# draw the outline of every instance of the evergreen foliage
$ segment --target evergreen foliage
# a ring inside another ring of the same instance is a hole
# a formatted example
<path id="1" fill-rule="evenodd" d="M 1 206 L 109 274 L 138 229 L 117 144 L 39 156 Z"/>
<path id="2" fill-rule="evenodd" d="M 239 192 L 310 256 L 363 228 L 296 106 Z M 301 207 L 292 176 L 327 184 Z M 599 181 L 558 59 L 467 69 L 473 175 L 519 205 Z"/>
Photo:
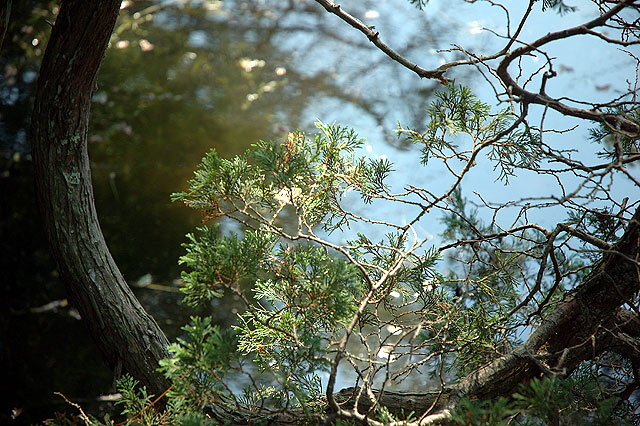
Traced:
<path id="1" fill-rule="evenodd" d="M 186 300 L 193 303 L 223 296 L 223 288 L 241 296 L 246 306 L 233 329 L 237 340 L 229 359 L 252 361 L 261 381 L 270 376 L 270 386 L 252 384 L 234 404 L 252 413 L 254 406 L 280 407 L 324 407 L 319 372 L 335 378 L 338 362 L 345 358 L 356 373 L 356 382 L 372 392 L 374 382 L 388 387 L 422 371 L 462 377 L 520 344 L 521 327 L 542 314 L 520 309 L 531 301 L 519 301 L 522 277 L 538 275 L 531 272 L 543 248 L 533 229 L 499 236 L 497 244 L 465 243 L 486 235 L 500 235 L 495 225 L 486 225 L 457 187 L 449 196 L 449 206 L 442 218 L 445 228 L 443 238 L 459 245 L 447 276 L 442 276 L 441 248 L 429 247 L 427 238 L 419 238 L 411 223 L 397 224 L 358 216 L 345 207 L 347 192 L 356 192 L 366 204 L 381 200 L 429 208 L 414 197 L 420 190 L 396 194 L 386 180 L 394 168 L 386 159 L 374 161 L 357 155 L 363 140 L 345 127 L 317 123 L 318 134 L 313 137 L 291 132 L 284 144 L 260 141 L 252 150 L 232 160 L 220 159 L 213 150 L 204 159 L 188 191 L 173 197 L 201 210 L 207 218 L 226 216 L 242 224 L 244 232 L 222 237 L 218 228 L 202 228 L 199 237 L 190 236 L 182 262 L 191 268 L 184 276 Z M 537 133 L 506 109 L 493 113 L 488 105 L 479 101 L 468 88 L 451 84 L 438 93 L 427 113 L 429 118 L 425 132 L 399 128 L 399 132 L 421 147 L 424 167 L 432 157 L 458 156 L 468 164 L 479 151 L 486 150 L 506 184 L 517 169 L 536 168 L 543 155 Z M 534 424 L 561 416 L 570 420 L 597 423 L 613 417 L 611 399 L 596 389 L 582 397 L 595 407 L 580 406 L 575 397 L 575 383 L 554 376 L 523 385 L 509 398 L 462 402 L 450 421 L 461 424 L 506 424 L 516 418 L 520 424 Z M 362 234 L 339 245 L 330 240 L 331 232 L 358 222 L 393 229 L 377 242 Z M 611 241 L 611 226 L 595 219 L 579 220 L 601 237 L 607 232 Z M 224 374 L 199 374 L 195 377 L 216 377 L 208 386 L 212 390 L 224 382 Z M 375 415 L 381 423 L 393 422 L 396 416 L 383 408 Z M 190 349 L 193 343 L 182 342 L 171 350 L 177 355 Z M 192 342 L 203 339 L 191 333 L 204 325 L 198 321 L 187 329 Z M 183 373 L 199 363 L 195 359 L 175 370 Z M 564 268 L 570 258 L 558 259 L 568 277 L 577 272 Z M 195 383 L 187 385 L 199 395 L 208 394 Z M 542 293 L 547 300 L 554 295 L 550 284 Z M 210 351 L 227 354 L 211 343 Z M 574 262 L 580 262 L 580 256 L 571 255 Z M 177 394 L 189 393 L 184 387 Z"/>
<path id="2" fill-rule="evenodd" d="M 562 111 L 545 93 L 511 95 L 508 101 L 522 105 L 495 110 L 464 86 L 446 81 L 426 112 L 424 129 L 397 128 L 398 135 L 422 150 L 414 169 L 422 170 L 436 163 L 452 175 L 451 187 L 439 190 L 406 183 L 400 188 L 393 183 L 394 165 L 385 158 L 367 158 L 362 139 L 349 127 L 316 122 L 317 133 L 290 132 L 284 141 L 259 141 L 248 152 L 230 159 L 221 158 L 214 149 L 204 157 L 186 191 L 172 197 L 201 212 L 205 221 L 220 220 L 188 235 L 182 259 L 185 302 L 198 306 L 235 296 L 245 307 L 229 328 L 213 325 L 210 318 L 195 318 L 184 329 L 185 337 L 169 347 L 172 357 L 163 361 L 160 369 L 173 383 L 166 412 L 151 410 L 152 398 L 126 377 L 119 382 L 127 424 L 257 424 L 292 420 L 298 423 L 381 424 L 630 424 L 639 420 L 637 337 L 626 328 L 637 321 L 638 301 L 637 284 L 608 316 L 581 335 L 582 329 L 569 336 L 552 327 L 572 325 L 561 314 L 578 312 L 584 329 L 603 308 L 599 303 L 612 289 L 596 285 L 604 275 L 618 287 L 633 279 L 619 265 L 637 265 L 637 247 L 623 238 L 633 230 L 630 206 L 638 207 L 639 200 L 616 196 L 608 179 L 618 170 L 637 188 L 638 182 L 623 165 L 639 160 L 637 142 L 638 110 L 600 109 L 596 117 L 602 125 L 591 132 L 592 140 L 608 147 L 603 158 L 612 162 L 590 167 L 544 141 L 549 130 L 530 126 L 526 109 L 535 102 Z M 554 178 L 563 193 L 535 198 L 516 195 L 501 204 L 466 199 L 461 189 L 464 178 L 480 162 L 489 162 L 499 183 L 513 191 L 510 178 L 532 172 Z M 435 210 L 442 223 L 441 245 L 420 227 L 420 220 Z M 529 218 L 542 208 L 567 219 L 547 229 Z M 391 203 L 407 211 L 406 218 L 378 217 L 375 209 Z M 593 307 L 571 298 L 587 285 L 593 285 Z M 422 394 L 399 397 L 405 406 L 393 406 L 395 388 L 418 388 Z M 574 9 L 561 1 L 542 1 L 542 8 L 567 13 Z M 621 240 L 631 252 L 613 258 Z M 353 386 L 345 397 L 337 382 L 346 380 Z M 367 228 L 342 240 L 340 231 Z M 505 376 L 491 377 L 505 365 L 513 366 Z M 495 58 L 472 57 L 473 66 Z M 522 56 L 535 48 L 521 44 Z M 577 117 L 593 118 L 585 108 Z M 421 9 L 426 1 L 410 1 Z M 510 384 L 511 376 L 523 378 Z"/>

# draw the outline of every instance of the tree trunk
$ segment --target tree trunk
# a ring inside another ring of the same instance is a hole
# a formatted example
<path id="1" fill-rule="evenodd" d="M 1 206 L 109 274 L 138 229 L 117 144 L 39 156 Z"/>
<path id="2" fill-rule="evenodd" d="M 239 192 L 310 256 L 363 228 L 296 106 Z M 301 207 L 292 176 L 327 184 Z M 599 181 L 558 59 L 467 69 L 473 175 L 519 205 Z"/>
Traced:
<path id="1" fill-rule="evenodd" d="M 0 49 L 2 46 L 3 42 L 7 29 L 9 25 L 10 14 L 11 10 L 12 0 L 5 0 L 5 4 L 0 6 Z"/>
<path id="2" fill-rule="evenodd" d="M 95 208 L 87 148 L 87 133 L 91 98 L 100 65 L 117 17 L 121 0 L 64 0 L 62 5 L 42 62 L 32 119 L 32 143 L 38 199 L 41 213 L 52 250 L 71 302 L 79 311 L 91 334 L 111 367 L 129 373 L 147 387 L 150 393 L 158 395 L 168 387 L 169 383 L 157 370 L 159 360 L 167 356 L 168 340 L 152 317 L 147 314 L 134 296 L 117 267 L 107 247 L 99 225 Z"/>

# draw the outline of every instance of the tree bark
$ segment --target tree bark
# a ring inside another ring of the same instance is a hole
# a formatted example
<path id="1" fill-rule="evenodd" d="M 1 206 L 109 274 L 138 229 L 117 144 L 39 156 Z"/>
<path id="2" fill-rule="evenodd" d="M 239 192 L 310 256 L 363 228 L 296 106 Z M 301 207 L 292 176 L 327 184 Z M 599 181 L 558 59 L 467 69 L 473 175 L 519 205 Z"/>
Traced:
<path id="1" fill-rule="evenodd" d="M 10 14 L 11 10 L 12 0 L 5 0 L 4 6 L 0 5 L 0 48 L 2 47 L 4 38 L 9 24 Z"/>
<path id="2" fill-rule="evenodd" d="M 71 302 L 78 310 L 109 365 L 114 369 L 128 372 L 146 386 L 150 393 L 158 395 L 168 387 L 169 383 L 157 370 L 159 360 L 168 356 L 168 340 L 153 318 L 146 313 L 133 294 L 116 265 L 107 247 L 100 228 L 95 208 L 87 148 L 87 136 L 90 105 L 98 71 L 116 21 L 121 0 L 64 0 L 62 4 L 42 62 L 32 117 L 32 140 L 37 194 L 41 213 L 52 250 Z"/>

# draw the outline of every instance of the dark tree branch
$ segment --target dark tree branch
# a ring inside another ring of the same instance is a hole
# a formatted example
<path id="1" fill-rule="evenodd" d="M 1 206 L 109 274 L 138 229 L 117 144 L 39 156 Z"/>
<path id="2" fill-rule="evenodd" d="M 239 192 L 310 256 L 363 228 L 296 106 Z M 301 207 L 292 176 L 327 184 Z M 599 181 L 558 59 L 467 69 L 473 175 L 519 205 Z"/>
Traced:
<path id="1" fill-rule="evenodd" d="M 635 365 L 640 365 L 640 317 L 637 312 L 633 312 L 627 309 L 620 308 L 616 313 L 611 330 L 606 330 L 601 334 L 608 338 L 602 339 L 603 343 L 598 348 L 600 353 L 610 350 L 629 360 Z"/>
<path id="2" fill-rule="evenodd" d="M 321 5 L 330 13 L 334 14 L 354 28 L 363 33 L 372 43 L 393 60 L 405 67 L 414 72 L 422 78 L 435 79 L 445 82 L 448 80 L 443 76 L 447 68 L 440 68 L 429 70 L 423 68 L 405 58 L 381 40 L 378 32 L 373 31 L 373 27 L 368 26 L 358 19 L 343 10 L 340 5 L 330 0 L 315 0 Z"/>
<path id="3" fill-rule="evenodd" d="M 620 306 L 628 302 L 630 298 L 640 290 L 640 208 L 631 220 L 625 233 L 613 249 L 604 253 L 602 259 L 585 279 L 544 321 L 525 343 L 511 353 L 492 362 L 466 377 L 454 387 L 460 394 L 484 398 L 511 394 L 518 384 L 530 378 L 540 375 L 540 371 L 530 358 L 537 355 L 552 356 L 546 361 L 549 368 L 562 368 L 571 373 L 584 358 L 576 353 L 561 360 L 559 354 L 563 354 L 567 348 L 576 348 L 589 343 L 599 332 L 600 328 L 610 322 L 615 316 Z"/>
<path id="4" fill-rule="evenodd" d="M 635 363 L 640 363 L 640 318 L 637 313 L 620 307 L 640 290 L 640 208 L 630 221 L 626 231 L 619 242 L 610 250 L 604 252 L 602 259 L 585 279 L 543 322 L 522 346 L 469 374 L 458 383 L 438 391 L 411 393 L 386 392 L 375 394 L 378 404 L 397 414 L 413 411 L 419 415 L 428 411 L 420 424 L 429 424 L 446 419 L 461 397 L 487 399 L 511 395 L 520 383 L 548 374 L 568 375 L 584 360 L 592 359 L 606 352 L 615 352 Z M 366 413 L 373 403 L 366 398 L 355 399 L 359 392 L 357 388 L 346 388 L 334 395 L 343 410 L 354 410 L 357 404 L 359 412 Z"/>
<path id="5" fill-rule="evenodd" d="M 610 19 L 625 8 L 633 4 L 635 0 L 622 0 L 600 16 L 584 24 L 571 28 L 547 34 L 533 42 L 525 45 L 505 54 L 497 69 L 497 74 L 503 83 L 509 95 L 519 98 L 520 102 L 544 105 L 559 112 L 564 115 L 605 123 L 614 130 L 624 133 L 630 137 L 635 138 L 640 137 L 640 124 L 620 114 L 598 111 L 594 109 L 584 109 L 572 107 L 547 95 L 542 91 L 535 93 L 526 90 L 517 83 L 510 74 L 508 68 L 512 62 L 523 56 L 538 50 L 543 46 L 551 42 L 579 35 L 591 34 L 593 28 L 603 26 Z"/>
<path id="6" fill-rule="evenodd" d="M 444 76 L 445 72 L 451 68 L 462 65 L 472 65 L 503 57 L 496 71 L 510 96 L 516 97 L 525 104 L 538 104 L 546 106 L 568 116 L 576 117 L 607 124 L 612 130 L 622 132 L 628 136 L 634 138 L 640 137 L 640 124 L 620 114 L 605 112 L 594 109 L 585 109 L 573 107 L 549 96 L 542 89 L 538 94 L 526 90 L 515 81 L 508 71 L 509 65 L 515 60 L 534 51 L 538 51 L 543 46 L 551 42 L 579 35 L 604 36 L 594 32 L 594 28 L 605 26 L 609 20 L 614 19 L 617 13 L 628 7 L 636 7 L 635 0 L 623 0 L 615 4 L 600 16 L 582 25 L 548 34 L 531 43 L 526 44 L 510 52 L 507 51 L 513 44 L 532 8 L 532 1 L 523 17 L 515 34 L 510 39 L 505 48 L 496 53 L 489 56 L 473 57 L 472 59 L 448 62 L 432 70 L 428 70 L 408 60 L 382 41 L 378 33 L 358 19 L 343 10 L 340 5 L 330 0 L 315 0 L 330 13 L 335 15 L 354 28 L 361 32 L 377 47 L 392 59 L 423 78 L 437 79 L 443 82 L 449 81 Z M 637 42 L 619 42 L 614 44 L 630 45 Z"/>

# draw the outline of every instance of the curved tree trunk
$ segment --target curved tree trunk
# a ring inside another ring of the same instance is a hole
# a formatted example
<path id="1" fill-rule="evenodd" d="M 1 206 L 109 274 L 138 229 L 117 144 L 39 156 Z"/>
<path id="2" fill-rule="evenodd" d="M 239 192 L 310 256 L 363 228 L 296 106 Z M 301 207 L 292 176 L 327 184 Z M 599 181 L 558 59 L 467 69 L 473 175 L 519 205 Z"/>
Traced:
<path id="1" fill-rule="evenodd" d="M 96 77 L 119 11 L 121 0 L 63 0 L 41 67 L 32 120 L 32 140 L 38 201 L 52 250 L 71 302 L 78 310 L 109 365 L 117 371 L 121 368 L 146 385 L 151 393 L 158 395 L 170 385 L 157 370 L 159 360 L 167 356 L 168 340 L 152 317 L 147 314 L 134 296 L 117 267 L 107 247 L 99 225 L 95 208 L 87 148 L 87 133 L 91 96 L 96 83 Z"/>

